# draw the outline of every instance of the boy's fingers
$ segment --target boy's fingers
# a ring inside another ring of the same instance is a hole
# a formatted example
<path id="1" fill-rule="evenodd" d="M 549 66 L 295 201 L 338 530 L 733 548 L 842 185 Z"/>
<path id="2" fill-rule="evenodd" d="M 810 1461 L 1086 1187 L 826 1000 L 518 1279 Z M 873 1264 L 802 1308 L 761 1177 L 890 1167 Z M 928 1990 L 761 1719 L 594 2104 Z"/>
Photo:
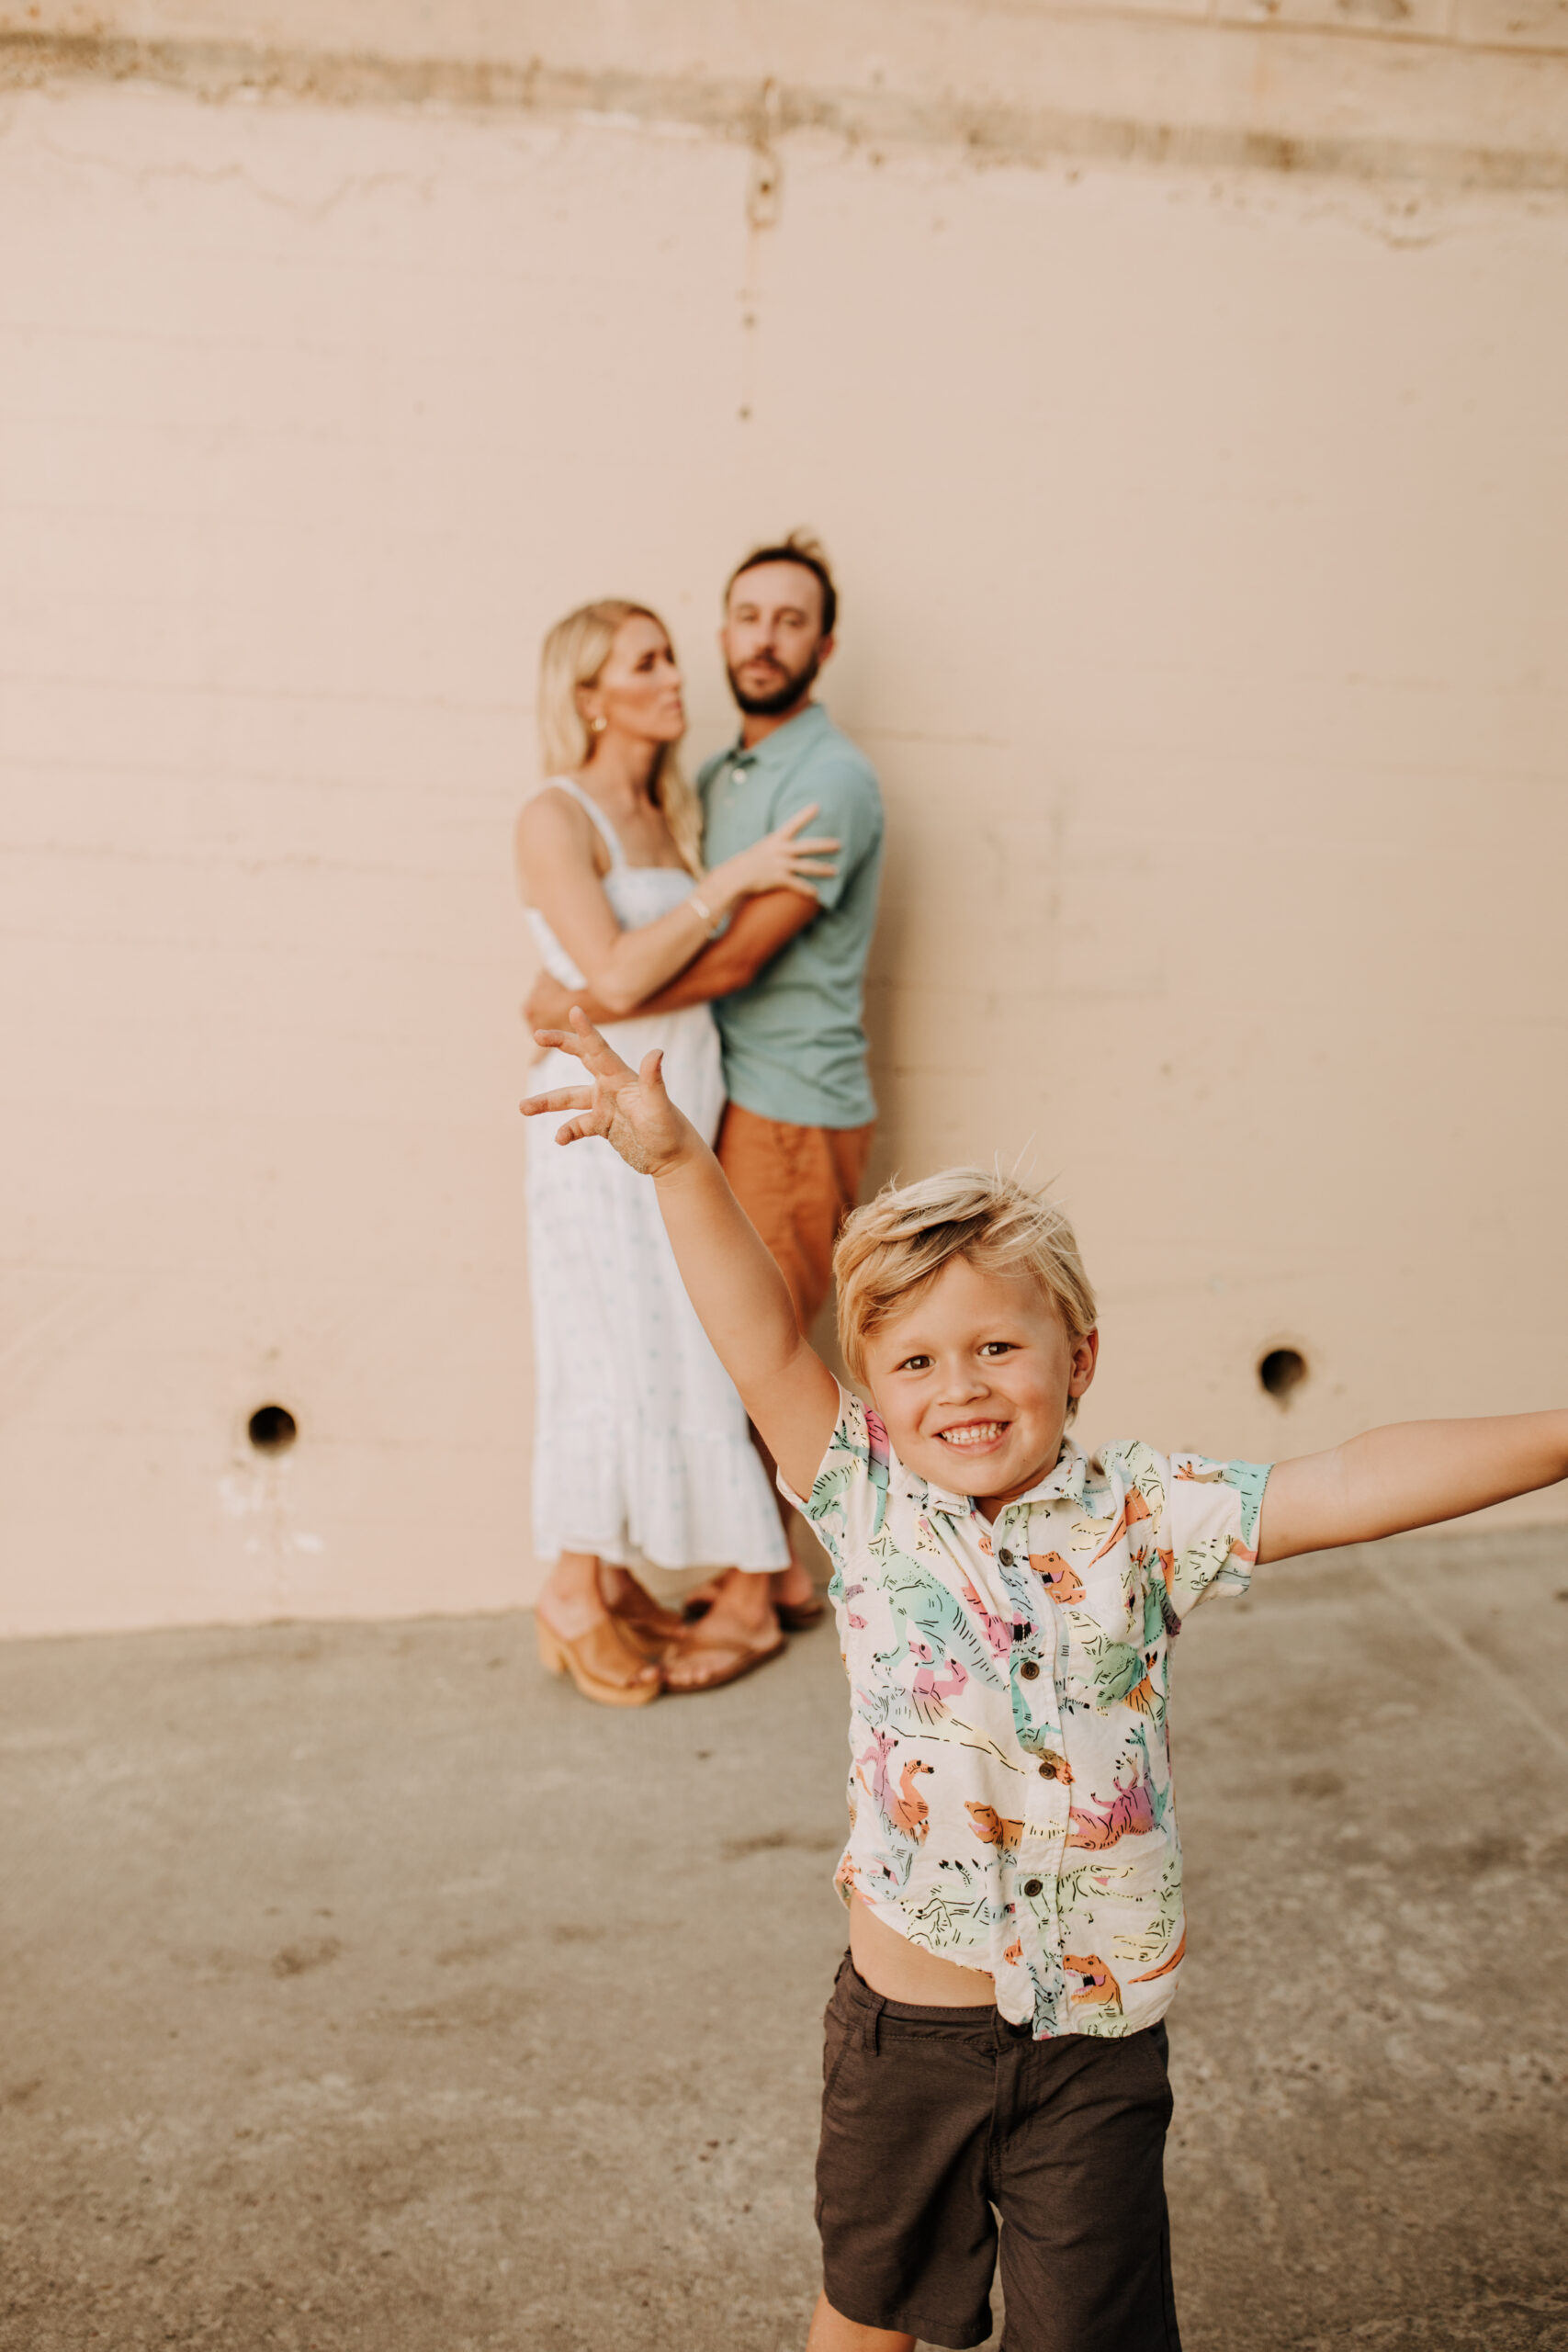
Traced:
<path id="1" fill-rule="evenodd" d="M 555 1139 L 558 1145 L 569 1145 L 577 1140 L 603 1136 L 607 1133 L 608 1122 L 603 1115 L 590 1114 L 574 1118 L 558 1130 Z"/>
<path id="2" fill-rule="evenodd" d="M 536 1042 L 543 1047 L 563 1051 L 579 1059 L 602 1080 L 631 1077 L 633 1072 L 586 1019 L 578 1007 L 572 1007 L 570 1016 L 575 1025 L 571 1029 L 544 1028 L 535 1031 Z"/>
<path id="3" fill-rule="evenodd" d="M 572 1024 L 572 1035 L 567 1043 L 567 1050 L 574 1052 L 601 1080 L 618 1078 L 631 1079 L 634 1073 L 590 1022 L 581 1007 L 574 1005 L 569 1016 Z"/>
<path id="4" fill-rule="evenodd" d="M 592 1104 L 593 1090 L 589 1087 L 558 1090 L 524 1099 L 519 1107 L 525 1117 L 563 1110 L 588 1110 Z"/>

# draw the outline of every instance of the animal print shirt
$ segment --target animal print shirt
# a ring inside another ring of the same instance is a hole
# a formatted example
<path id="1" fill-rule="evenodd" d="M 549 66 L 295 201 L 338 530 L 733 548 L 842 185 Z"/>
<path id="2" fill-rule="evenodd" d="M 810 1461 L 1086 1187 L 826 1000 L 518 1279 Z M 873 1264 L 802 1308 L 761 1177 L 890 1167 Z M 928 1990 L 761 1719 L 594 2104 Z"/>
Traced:
<path id="1" fill-rule="evenodd" d="M 1053 1472 L 988 1524 L 972 1499 L 931 1486 L 898 1464 L 878 1415 L 841 1390 L 840 1419 L 807 1501 L 795 1497 L 835 1562 L 831 1590 L 852 1693 L 849 1838 L 836 1880 L 911 1942 L 993 1975 L 1000 2014 L 1043 2038 L 1069 2032 L 1121 2037 L 1155 2024 L 1172 2001 L 1186 1942 L 1167 1724 L 1169 1645 L 1188 1612 L 1213 1589 L 1246 1590 L 1269 1465 L 1162 1455 L 1140 1442 L 1114 1442 L 1091 1458 L 1067 1437 Z"/>

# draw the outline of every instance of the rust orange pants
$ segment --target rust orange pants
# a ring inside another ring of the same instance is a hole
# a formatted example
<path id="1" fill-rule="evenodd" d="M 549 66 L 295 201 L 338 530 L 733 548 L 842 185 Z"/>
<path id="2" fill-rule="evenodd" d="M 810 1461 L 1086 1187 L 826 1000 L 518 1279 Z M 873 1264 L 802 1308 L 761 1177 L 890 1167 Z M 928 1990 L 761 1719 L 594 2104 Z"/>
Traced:
<path id="1" fill-rule="evenodd" d="M 831 1255 L 842 1221 L 856 1203 L 874 1134 L 874 1124 L 846 1130 L 810 1126 L 767 1119 L 731 1102 L 725 1111 L 716 1152 L 732 1190 L 783 1272 L 802 1331 L 808 1331 L 831 1286 Z"/>

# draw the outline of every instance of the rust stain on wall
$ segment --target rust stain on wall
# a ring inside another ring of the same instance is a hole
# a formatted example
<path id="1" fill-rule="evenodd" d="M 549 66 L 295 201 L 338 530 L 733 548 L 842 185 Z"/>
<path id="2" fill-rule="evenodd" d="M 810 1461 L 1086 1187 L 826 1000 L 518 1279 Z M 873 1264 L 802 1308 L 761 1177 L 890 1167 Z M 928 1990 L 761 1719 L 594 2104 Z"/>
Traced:
<path id="1" fill-rule="evenodd" d="M 771 140 L 801 130 L 828 135 L 852 148 L 953 150 L 975 165 L 1044 166 L 1077 160 L 1404 181 L 1466 187 L 1549 192 L 1568 190 L 1568 109 L 1563 109 L 1564 138 L 1550 145 L 1455 141 L 1373 129 L 1357 133 L 1243 123 L 1163 120 L 1152 115 L 992 103 L 958 95 L 812 86 L 784 82 L 581 68 L 528 61 L 397 56 L 201 39 L 156 40 L 94 31 L 76 33 L 0 27 L 0 89 L 32 89 L 72 81 L 142 82 L 186 92 L 209 103 L 257 96 L 339 107 L 411 106 L 682 125 L 767 153 Z M 1205 36 L 1271 28 L 1204 26 Z M 1542 70 L 1560 70 L 1557 51 L 1541 51 Z M 1528 66 L 1532 59 L 1513 51 L 1510 62 Z M 1317 30 L 1319 42 L 1344 37 Z"/>

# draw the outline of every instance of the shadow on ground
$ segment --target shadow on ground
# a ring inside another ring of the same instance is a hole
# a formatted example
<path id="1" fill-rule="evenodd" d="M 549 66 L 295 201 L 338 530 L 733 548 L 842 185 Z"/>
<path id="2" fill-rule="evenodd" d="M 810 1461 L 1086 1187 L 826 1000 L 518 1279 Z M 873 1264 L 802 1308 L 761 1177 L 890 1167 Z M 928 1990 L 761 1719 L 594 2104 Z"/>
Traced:
<path id="1" fill-rule="evenodd" d="M 10 2352 L 171 2345 L 333 2352 L 782 2352 L 800 2345 L 817 2284 L 810 2194 L 821 2012 L 843 1935 L 829 1881 L 842 1826 L 843 1701 L 830 1631 L 799 1637 L 782 1664 L 727 1691 L 626 1716 L 592 1711 L 539 1674 L 522 1618 L 386 1626 L 301 1626 L 14 1645 L 0 1650 L 0 1867 L 6 1944 L 0 2004 L 0 2343 Z M 1179 1645 L 1174 1744 L 1189 1863 L 1191 1958 L 1170 2037 L 1179 2103 L 1169 2165 L 1187 2352 L 1568 2346 L 1568 1538 L 1546 1532 L 1411 1543 L 1266 1572 L 1252 1600 L 1206 1608 Z"/>

